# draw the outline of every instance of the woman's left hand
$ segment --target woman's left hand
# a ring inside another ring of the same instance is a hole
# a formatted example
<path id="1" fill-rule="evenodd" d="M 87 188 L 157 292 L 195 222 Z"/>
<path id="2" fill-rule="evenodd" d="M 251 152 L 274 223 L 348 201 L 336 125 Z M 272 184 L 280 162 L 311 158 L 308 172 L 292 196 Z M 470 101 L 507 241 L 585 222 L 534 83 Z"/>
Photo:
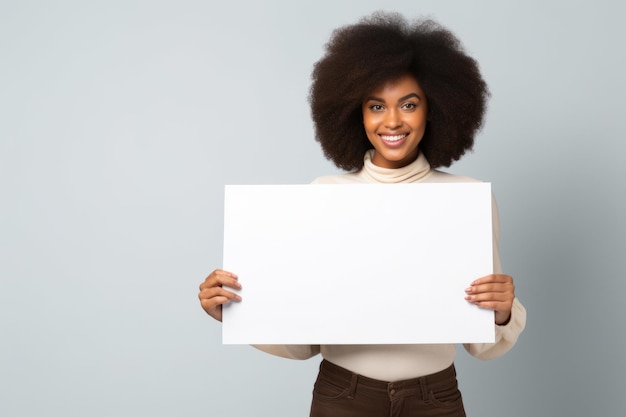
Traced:
<path id="1" fill-rule="evenodd" d="M 495 323 L 500 325 L 505 324 L 509 321 L 513 302 L 515 295 L 515 288 L 512 277 L 504 274 L 493 274 L 478 279 L 472 282 L 470 287 L 466 288 L 466 295 L 465 299 L 481 308 L 491 309 L 495 311 Z"/>

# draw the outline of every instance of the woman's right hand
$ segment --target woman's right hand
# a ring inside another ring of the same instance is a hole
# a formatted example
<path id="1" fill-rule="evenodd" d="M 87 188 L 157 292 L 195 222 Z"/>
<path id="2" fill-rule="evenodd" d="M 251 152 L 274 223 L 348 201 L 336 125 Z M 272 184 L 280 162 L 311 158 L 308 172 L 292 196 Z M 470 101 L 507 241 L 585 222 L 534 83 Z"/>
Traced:
<path id="1" fill-rule="evenodd" d="M 221 322 L 222 320 L 222 305 L 232 301 L 241 301 L 241 296 L 223 288 L 228 287 L 238 290 L 242 288 L 238 281 L 238 277 L 234 274 L 225 270 L 215 269 L 204 281 L 199 287 L 200 291 L 198 296 L 202 307 L 211 317 Z"/>

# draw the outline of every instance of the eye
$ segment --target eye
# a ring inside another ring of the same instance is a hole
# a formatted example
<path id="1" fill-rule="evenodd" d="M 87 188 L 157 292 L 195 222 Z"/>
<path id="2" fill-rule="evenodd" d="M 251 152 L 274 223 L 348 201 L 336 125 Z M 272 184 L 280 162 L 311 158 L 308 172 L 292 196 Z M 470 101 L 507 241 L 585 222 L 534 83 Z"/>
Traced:
<path id="1" fill-rule="evenodd" d="M 385 108 L 380 104 L 374 104 L 369 106 L 369 109 L 376 112 L 381 111 Z"/>
<path id="2" fill-rule="evenodd" d="M 408 103 L 404 103 L 401 107 L 402 109 L 407 110 L 413 110 L 418 106 L 414 103 L 410 102 Z"/>

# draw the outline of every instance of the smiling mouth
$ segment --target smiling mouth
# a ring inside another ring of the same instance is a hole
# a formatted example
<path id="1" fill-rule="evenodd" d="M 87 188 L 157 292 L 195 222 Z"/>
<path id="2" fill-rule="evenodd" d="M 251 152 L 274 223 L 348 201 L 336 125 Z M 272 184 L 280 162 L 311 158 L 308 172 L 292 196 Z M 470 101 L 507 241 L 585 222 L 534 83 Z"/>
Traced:
<path id="1" fill-rule="evenodd" d="M 409 133 L 404 133 L 406 134 L 390 135 L 385 135 L 379 134 L 380 137 L 384 142 L 393 143 L 397 142 L 407 137 Z"/>

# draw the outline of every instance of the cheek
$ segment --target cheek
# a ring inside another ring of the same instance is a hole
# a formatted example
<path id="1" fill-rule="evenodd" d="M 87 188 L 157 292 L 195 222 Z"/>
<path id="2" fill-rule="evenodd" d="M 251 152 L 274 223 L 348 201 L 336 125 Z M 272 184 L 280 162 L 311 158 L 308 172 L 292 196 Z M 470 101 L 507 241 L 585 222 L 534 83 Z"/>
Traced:
<path id="1" fill-rule="evenodd" d="M 427 118 L 426 114 L 421 114 L 416 115 L 410 123 L 411 123 L 412 127 L 416 130 L 422 131 L 425 130 L 427 122 Z"/>
<path id="2" fill-rule="evenodd" d="M 372 128 L 371 124 L 364 123 L 364 131 L 368 140 L 372 146 L 374 146 L 376 142 L 377 135 L 376 130 L 375 128 Z"/>
<path id="3" fill-rule="evenodd" d="M 375 117 L 369 116 L 367 116 L 363 118 L 363 126 L 367 134 L 374 133 L 376 130 L 379 124 Z"/>

